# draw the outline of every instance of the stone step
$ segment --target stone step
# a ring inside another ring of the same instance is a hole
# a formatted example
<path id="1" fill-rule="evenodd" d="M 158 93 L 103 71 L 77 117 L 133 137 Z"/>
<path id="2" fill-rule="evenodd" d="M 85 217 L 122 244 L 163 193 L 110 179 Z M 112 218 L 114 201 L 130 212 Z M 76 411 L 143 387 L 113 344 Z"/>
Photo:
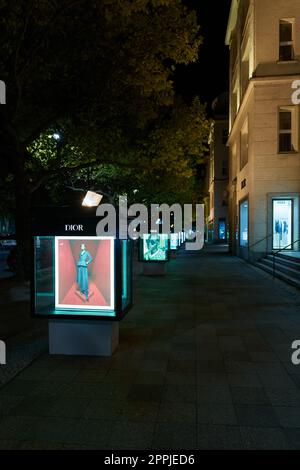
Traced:
<path id="1" fill-rule="evenodd" d="M 281 252 L 277 254 L 277 258 L 278 256 L 279 258 L 295 262 L 296 263 L 300 264 L 300 257 L 292 254 L 294 253 L 292 252 L 287 253 L 285 252 Z"/>
<path id="2" fill-rule="evenodd" d="M 287 265 L 282 264 L 279 259 L 276 259 L 275 270 L 275 272 L 279 271 L 282 272 L 288 276 L 292 278 L 295 278 L 300 280 L 300 271 L 286 266 Z M 273 273 L 273 260 L 271 260 L 267 258 L 264 258 L 259 261 L 269 267 L 272 271 Z"/>
<path id="3" fill-rule="evenodd" d="M 300 289 L 300 279 L 297 278 L 286 274 L 282 271 L 276 270 L 276 277 L 299 289 Z M 268 263 L 265 262 L 265 260 L 260 260 L 259 262 L 255 263 L 256 266 L 262 269 L 272 275 L 273 275 L 273 265 L 271 268 Z"/>
<path id="4" fill-rule="evenodd" d="M 279 265 L 279 264 L 295 270 L 300 272 L 300 262 L 296 262 L 284 257 L 280 257 L 276 256 L 276 266 Z M 273 256 L 271 255 L 269 255 L 265 258 L 262 259 L 268 260 L 273 263 Z"/>

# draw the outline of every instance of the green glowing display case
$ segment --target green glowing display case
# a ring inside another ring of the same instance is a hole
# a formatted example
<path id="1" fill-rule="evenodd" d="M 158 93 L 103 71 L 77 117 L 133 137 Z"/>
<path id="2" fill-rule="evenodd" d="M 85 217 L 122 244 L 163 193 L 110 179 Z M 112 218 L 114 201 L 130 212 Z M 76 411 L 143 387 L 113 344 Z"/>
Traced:
<path id="1" fill-rule="evenodd" d="M 144 234 L 140 239 L 139 250 L 139 261 L 146 262 L 169 262 L 169 249 L 170 251 L 169 242 L 169 235 L 165 234 L 156 233 Z"/>
<path id="2" fill-rule="evenodd" d="M 177 250 L 178 250 L 180 244 L 179 241 L 179 234 L 177 233 L 171 233 L 170 236 L 170 250 L 174 251 Z"/>

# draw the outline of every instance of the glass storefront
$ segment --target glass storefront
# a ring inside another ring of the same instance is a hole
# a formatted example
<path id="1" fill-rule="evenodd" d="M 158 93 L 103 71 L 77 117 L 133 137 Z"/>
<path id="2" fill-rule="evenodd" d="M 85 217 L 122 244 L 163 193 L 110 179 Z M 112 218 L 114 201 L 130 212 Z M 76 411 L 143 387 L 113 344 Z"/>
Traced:
<path id="1" fill-rule="evenodd" d="M 219 221 L 218 236 L 219 240 L 226 240 L 226 220 L 224 219 L 219 219 Z"/>
<path id="2" fill-rule="evenodd" d="M 290 199 L 274 199 L 273 202 L 273 249 L 281 249 L 287 247 L 292 250 L 292 246 L 287 246 L 292 243 L 292 227 L 293 201 Z"/>
<path id="3" fill-rule="evenodd" d="M 240 203 L 240 246 L 243 247 L 247 247 L 248 245 L 248 209 L 249 203 L 248 205 L 248 200 L 246 200 Z"/>

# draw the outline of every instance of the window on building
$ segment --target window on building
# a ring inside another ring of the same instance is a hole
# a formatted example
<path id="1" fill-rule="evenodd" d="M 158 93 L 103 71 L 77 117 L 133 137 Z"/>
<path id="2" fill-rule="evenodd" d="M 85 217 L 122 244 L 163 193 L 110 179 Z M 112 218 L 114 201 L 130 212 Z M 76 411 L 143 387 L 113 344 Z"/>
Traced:
<path id="1" fill-rule="evenodd" d="M 236 35 L 233 35 L 230 46 L 230 76 L 233 77 L 235 69 L 238 56 L 237 38 Z"/>
<path id="2" fill-rule="evenodd" d="M 237 71 L 235 71 L 234 77 L 232 81 L 233 84 L 231 94 L 231 125 L 232 125 L 238 112 L 240 104 L 239 87 L 239 82 L 237 74 Z"/>
<path id="3" fill-rule="evenodd" d="M 242 97 L 243 97 L 247 89 L 249 83 L 250 75 L 250 51 L 251 53 L 250 37 L 242 51 L 241 72 L 241 91 Z"/>
<path id="4" fill-rule="evenodd" d="M 236 90 L 233 90 L 231 98 L 231 123 L 233 124 L 234 121 L 237 113 L 237 94 Z"/>
<path id="5" fill-rule="evenodd" d="M 241 85 L 242 95 L 243 97 L 247 89 L 249 82 L 249 56 L 245 56 L 242 61 L 241 68 Z"/>
<path id="6" fill-rule="evenodd" d="M 278 145 L 279 149 L 279 152 L 290 152 L 297 151 L 298 147 L 298 119 L 296 107 L 280 107 L 279 110 L 279 123 L 278 127 L 279 131 L 279 141 Z"/>
<path id="7" fill-rule="evenodd" d="M 210 183 L 212 183 L 214 179 L 214 174 L 215 170 L 214 165 L 214 152 L 212 149 L 211 153 L 210 162 L 210 172 L 209 170 L 210 178 Z"/>
<path id="8" fill-rule="evenodd" d="M 245 25 L 249 8 L 250 4 L 250 0 L 244 0 L 240 5 L 241 25 L 242 30 L 243 30 Z"/>
<path id="9" fill-rule="evenodd" d="M 210 206 L 212 210 L 214 207 L 214 193 L 213 191 L 211 192 L 210 203 L 211 205 Z"/>
<path id="10" fill-rule="evenodd" d="M 280 22 L 280 30 L 279 35 L 280 39 L 279 52 L 279 61 L 289 61 L 294 60 L 294 46 L 293 41 L 294 25 L 294 21 L 290 20 L 282 19 Z"/>
<path id="11" fill-rule="evenodd" d="M 225 146 L 226 145 L 228 138 L 228 133 L 227 129 L 224 130 L 223 128 L 222 133 L 222 142 Z"/>
<path id="12" fill-rule="evenodd" d="M 243 126 L 240 135 L 240 169 L 242 169 L 248 162 L 248 119 L 246 119 L 246 121 Z"/>
<path id="13" fill-rule="evenodd" d="M 230 161 L 230 176 L 232 182 L 236 177 L 237 175 L 237 145 L 235 142 L 230 149 L 230 156 L 231 154 Z"/>
<path id="14" fill-rule="evenodd" d="M 246 200 L 240 203 L 240 227 L 239 225 L 240 231 L 240 246 L 245 247 L 249 246 L 248 245 L 248 200 Z"/>

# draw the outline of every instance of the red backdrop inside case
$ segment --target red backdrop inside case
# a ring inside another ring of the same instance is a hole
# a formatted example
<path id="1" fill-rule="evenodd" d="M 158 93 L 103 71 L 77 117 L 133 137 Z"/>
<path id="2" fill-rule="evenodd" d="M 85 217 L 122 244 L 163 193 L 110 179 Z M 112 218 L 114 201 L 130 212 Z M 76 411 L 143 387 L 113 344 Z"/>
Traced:
<path id="1" fill-rule="evenodd" d="M 58 256 L 59 282 L 59 303 L 62 303 L 62 301 L 70 290 L 76 279 L 76 262 L 73 255 L 69 240 L 59 240 L 58 247 L 59 252 Z"/>
<path id="2" fill-rule="evenodd" d="M 96 284 L 99 288 L 102 294 L 106 300 L 108 305 L 110 302 L 110 283 L 111 279 L 110 266 L 110 243 L 108 240 L 101 242 L 95 255 L 94 262 L 92 265 L 92 276 Z"/>
<path id="3" fill-rule="evenodd" d="M 90 306 L 106 306 L 111 304 L 113 293 L 110 292 L 111 280 L 112 273 L 110 268 L 111 240 L 90 240 L 81 238 L 77 240 L 71 239 L 58 239 L 58 246 L 59 294 L 58 296 L 59 304 L 81 305 Z M 89 289 L 91 297 L 88 303 L 84 302 L 76 292 L 77 288 L 77 264 L 83 242 L 93 259 L 88 266 L 89 276 Z"/>

